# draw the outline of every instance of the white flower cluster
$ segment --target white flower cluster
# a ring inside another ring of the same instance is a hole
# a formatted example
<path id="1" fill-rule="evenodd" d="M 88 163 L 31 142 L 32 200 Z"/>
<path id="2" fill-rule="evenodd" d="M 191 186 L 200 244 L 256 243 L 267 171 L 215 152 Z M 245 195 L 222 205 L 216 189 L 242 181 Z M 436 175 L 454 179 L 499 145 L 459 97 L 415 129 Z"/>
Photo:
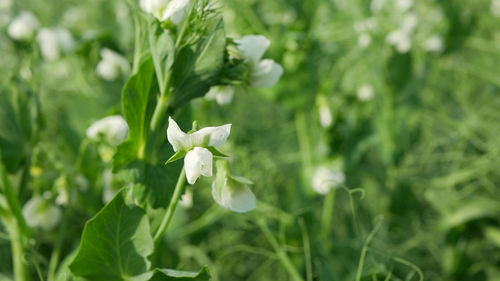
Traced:
<path id="1" fill-rule="evenodd" d="M 269 88 L 275 85 L 279 80 L 283 73 L 283 67 L 271 59 L 261 59 L 270 45 L 270 40 L 261 35 L 247 35 L 236 41 L 238 49 L 242 58 L 243 58 L 249 69 L 249 74 L 245 83 L 256 88 Z M 215 99 L 220 105 L 224 105 L 230 103 L 234 95 L 235 89 L 233 85 L 219 85 L 211 87 L 205 98 L 211 99 Z"/>
<path id="2" fill-rule="evenodd" d="M 216 127 L 206 127 L 197 131 L 185 133 L 179 127 L 175 120 L 169 117 L 169 125 L 167 129 L 167 138 L 173 149 L 176 154 L 184 155 L 184 168 L 186 175 L 187 183 L 194 184 L 201 175 L 208 177 L 213 176 L 213 152 L 218 152 L 217 149 L 222 147 L 226 142 L 231 130 L 231 124 L 228 124 Z M 223 207 L 236 212 L 246 212 L 254 209 L 256 201 L 255 197 L 248 186 L 251 182 L 241 177 L 231 175 L 229 169 L 226 165 L 218 163 L 217 168 L 218 173 L 216 179 L 212 185 L 212 194 L 215 201 Z M 192 205 L 192 194 L 186 192 L 182 199 L 183 204 L 188 207 Z"/>

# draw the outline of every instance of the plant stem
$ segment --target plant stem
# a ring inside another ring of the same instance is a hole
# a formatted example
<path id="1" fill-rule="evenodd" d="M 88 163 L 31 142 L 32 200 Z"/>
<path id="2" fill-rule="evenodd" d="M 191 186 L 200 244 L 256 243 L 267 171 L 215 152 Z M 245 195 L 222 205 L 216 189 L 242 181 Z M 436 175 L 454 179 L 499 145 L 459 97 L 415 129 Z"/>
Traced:
<path id="1" fill-rule="evenodd" d="M 29 280 L 29 270 L 28 265 L 24 259 L 26 242 L 29 237 L 31 237 L 31 232 L 25 221 L 21 211 L 21 206 L 15 190 L 13 188 L 8 177 L 5 167 L 0 162 L 0 173 L 1 183 L 8 207 L 9 214 L 7 218 L 9 222 L 4 225 L 8 228 L 8 230 L 10 237 L 12 249 L 12 253 L 14 272 L 14 280 L 19 281 L 25 281 Z"/>
<path id="2" fill-rule="evenodd" d="M 332 221 L 333 219 L 335 200 L 336 196 L 336 191 L 335 189 L 331 189 L 329 193 L 325 197 L 323 206 L 321 222 L 321 229 L 320 236 L 323 240 L 327 240 L 330 233 Z"/>
<path id="3" fill-rule="evenodd" d="M 57 270 L 57 266 L 58 266 L 65 235 L 70 214 L 70 213 L 69 205 L 64 211 L 63 220 L 58 233 L 57 239 L 55 244 L 54 249 L 51 255 L 49 263 L 47 281 L 51 281 L 55 280 L 55 275 Z M 70 197 L 71 199 L 71 194 Z"/>
<path id="4" fill-rule="evenodd" d="M 269 229 L 265 221 L 260 218 L 257 223 L 264 235 L 272 247 L 279 260 L 288 272 L 294 281 L 304 281 L 304 280 L 299 273 L 286 253 L 284 249 L 280 246 L 278 242 Z"/>
<path id="5" fill-rule="evenodd" d="M 154 236 L 154 243 L 156 247 L 161 240 L 170 222 L 176 207 L 185 185 L 186 179 L 185 170 L 183 166 L 180 174 L 176 184 L 175 189 L 164 217 L 157 231 Z"/>

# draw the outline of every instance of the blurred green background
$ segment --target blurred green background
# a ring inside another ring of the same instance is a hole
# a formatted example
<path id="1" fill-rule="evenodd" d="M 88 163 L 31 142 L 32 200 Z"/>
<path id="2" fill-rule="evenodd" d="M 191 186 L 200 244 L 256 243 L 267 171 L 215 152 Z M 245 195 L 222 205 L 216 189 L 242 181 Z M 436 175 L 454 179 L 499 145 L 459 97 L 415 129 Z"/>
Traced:
<path id="1" fill-rule="evenodd" d="M 266 56 L 282 64 L 285 71 L 279 83 L 271 89 L 238 91 L 232 103 L 223 107 L 202 98 L 192 101 L 189 119 L 203 126 L 233 123 L 230 139 L 234 170 L 255 182 L 253 190 L 259 201 L 257 210 L 245 215 L 227 212 L 214 204 L 210 192 L 210 179 L 200 179 L 193 187 L 193 208 L 178 210 L 163 253 L 155 257 L 157 263 L 171 268 L 194 269 L 207 263 L 215 280 L 292 280 L 272 247 L 263 222 L 306 280 L 356 280 L 356 273 L 364 280 L 420 280 L 422 275 L 427 280 L 500 280 L 500 1 L 496 0 L 375 0 L 371 1 L 311 0 L 224 0 L 219 3 L 228 36 L 236 38 L 249 34 L 262 34 L 272 41 Z M 32 165 L 43 172 L 33 172 L 32 194 L 56 193 L 63 177 L 68 188 L 77 188 L 78 179 L 68 175 L 81 174 L 88 185 L 73 213 L 64 248 L 67 256 L 77 246 L 84 223 L 102 207 L 102 194 L 109 165 L 100 160 L 98 148 L 91 148 L 81 171 L 71 171 L 86 129 L 92 122 L 108 115 L 120 113 L 120 91 L 126 79 L 125 73 L 111 82 L 99 78 L 95 71 L 101 48 L 110 48 L 132 61 L 134 47 L 132 13 L 123 0 L 48 1 L 0 0 L 0 82 L 5 91 L 19 87 L 10 77 L 19 76 L 39 96 L 42 112 L 37 146 L 33 150 Z M 73 51 L 50 63 L 41 59 L 37 43 L 15 42 L 6 34 L 9 22 L 23 10 L 34 12 L 42 27 L 65 27 L 71 32 L 76 46 Z M 345 175 L 345 188 L 339 187 L 325 196 L 314 192 L 310 185 L 315 168 L 326 163 L 337 165 Z M 41 233 L 33 257 L 45 267 L 56 232 Z M 0 238 L 0 272 L 8 275 L 11 270 L 9 241 Z M 110 185 L 118 190 L 126 180 L 115 174 Z M 329 110 L 332 120 L 321 120 L 320 110 Z"/>

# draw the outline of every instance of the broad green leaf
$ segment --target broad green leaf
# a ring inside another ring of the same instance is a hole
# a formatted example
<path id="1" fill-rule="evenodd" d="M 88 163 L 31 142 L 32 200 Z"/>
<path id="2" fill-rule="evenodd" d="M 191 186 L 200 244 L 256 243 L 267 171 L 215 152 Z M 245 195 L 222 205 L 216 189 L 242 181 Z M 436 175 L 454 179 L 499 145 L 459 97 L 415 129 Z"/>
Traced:
<path id="1" fill-rule="evenodd" d="M 208 269 L 205 265 L 199 272 L 184 271 L 168 269 L 155 269 L 153 276 L 149 281 L 208 281 L 210 278 L 210 274 Z"/>
<path id="2" fill-rule="evenodd" d="M 495 200 L 483 197 L 476 197 L 462 203 L 454 210 L 447 213 L 443 216 L 442 221 L 443 226 L 447 229 L 453 227 L 466 223 L 470 221 L 482 218 L 492 217 L 492 218 L 500 216 L 500 202 Z"/>
<path id="3" fill-rule="evenodd" d="M 160 25 L 158 21 L 152 16 L 148 17 L 149 26 L 149 42 L 155 70 L 157 79 L 161 93 L 164 93 L 167 85 L 168 75 L 170 69 L 173 63 L 174 53 L 175 55 L 175 49 L 173 39 L 168 32 L 163 29 Z"/>
<path id="4" fill-rule="evenodd" d="M 152 254 L 154 248 L 153 241 L 150 232 L 149 220 L 144 211 L 140 208 L 136 206 L 130 206 L 126 204 L 123 197 L 125 192 L 122 190 L 95 217 L 88 221 L 84 229 L 78 253 L 70 266 L 71 271 L 77 276 L 86 278 L 95 281 L 100 281 L 129 280 L 133 277 L 144 273 L 149 269 L 150 263 L 147 257 Z"/>
<path id="5" fill-rule="evenodd" d="M 129 127 L 129 138 L 117 148 L 117 152 L 115 156 L 113 165 L 115 169 L 124 167 L 132 162 L 136 159 L 143 159 L 144 157 L 149 127 L 148 124 L 154 109 L 156 96 L 154 84 L 154 69 L 152 59 L 150 58 L 142 63 L 138 72 L 129 78 L 122 91 L 122 110 Z"/>
<path id="6" fill-rule="evenodd" d="M 24 153 L 24 142 L 25 136 L 19 119 L 13 105 L 6 92 L 2 91 L 0 94 L 0 147 L 2 159 L 4 162 L 8 171 L 13 172 L 17 169 Z"/>
<path id="7" fill-rule="evenodd" d="M 39 115 L 38 104 L 33 94 L 29 88 L 21 79 L 14 77 L 10 83 L 6 83 L 9 89 L 4 88 L 0 89 L 0 150 L 3 161 L 6 165 L 7 170 L 12 173 L 18 169 L 25 153 L 25 147 L 30 140 L 32 132 L 33 123 L 38 122 Z"/>
<path id="8" fill-rule="evenodd" d="M 212 17 L 204 24 L 206 25 L 205 34 L 194 44 L 181 47 L 176 57 L 173 67 L 172 79 L 173 93 L 170 103 L 170 107 L 177 108 L 192 99 L 203 96 L 208 91 L 209 87 L 217 83 L 223 62 L 226 41 L 223 20 L 219 17 Z"/>

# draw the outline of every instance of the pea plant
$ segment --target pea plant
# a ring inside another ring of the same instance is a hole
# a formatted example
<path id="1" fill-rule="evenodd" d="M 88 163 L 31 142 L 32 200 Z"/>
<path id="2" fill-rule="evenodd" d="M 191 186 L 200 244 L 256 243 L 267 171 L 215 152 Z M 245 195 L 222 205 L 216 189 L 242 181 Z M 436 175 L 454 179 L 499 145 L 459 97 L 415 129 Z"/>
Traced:
<path id="1" fill-rule="evenodd" d="M 261 59 L 271 42 L 262 35 L 250 35 L 239 38 L 227 38 L 218 3 L 207 0 L 140 0 L 127 2 L 134 33 L 133 59 L 129 61 L 114 51 L 105 48 L 101 50 L 96 72 L 101 79 L 111 81 L 121 74 L 128 77 L 121 90 L 121 110 L 94 123 L 87 128 L 85 138 L 77 144 L 73 165 L 62 165 L 57 158 L 59 153 L 50 150 L 50 146 L 39 143 L 48 125 L 37 91 L 30 88 L 22 76 L 9 79 L 15 91 L 4 91 L 0 96 L 0 115 L 1 173 L 0 213 L 2 223 L 12 247 L 13 280 L 26 281 L 37 275 L 40 280 L 135 280 L 210 280 L 209 268 L 205 267 L 193 272 L 165 268 L 157 253 L 165 249 L 164 238 L 175 215 L 178 204 L 191 204 L 193 189 L 184 190 L 187 184 L 193 185 L 200 176 L 212 177 L 211 193 L 216 204 L 233 212 L 244 213 L 255 209 L 257 199 L 251 189 L 252 181 L 233 172 L 230 164 L 239 160 L 231 155 L 231 148 L 224 144 L 231 136 L 231 124 L 200 128 L 197 121 L 189 119 L 190 101 L 206 95 L 220 104 L 229 104 L 236 93 L 249 87 L 268 88 L 277 83 L 284 69 L 272 59 Z M 71 49 L 71 42 L 64 30 L 46 28 L 38 34 L 41 59 L 52 60 L 64 53 L 65 48 Z M 34 48 L 27 41 L 40 24 L 27 11 L 7 32 L 25 48 Z M 82 220 L 86 216 L 76 206 L 83 205 L 93 211 L 92 218 L 85 223 L 79 244 L 73 251 L 67 251 L 66 236 L 74 233 L 69 220 Z M 107 203 L 102 208 L 93 202 L 100 199 L 93 191 L 86 174 L 93 174 L 103 183 L 102 200 Z M 49 260 L 38 257 L 35 250 L 41 247 L 53 248 Z M 54 187 L 48 191 L 41 187 L 50 182 Z M 100 173 L 92 169 L 95 164 L 104 172 Z M 51 169 L 49 175 L 42 169 Z"/>

